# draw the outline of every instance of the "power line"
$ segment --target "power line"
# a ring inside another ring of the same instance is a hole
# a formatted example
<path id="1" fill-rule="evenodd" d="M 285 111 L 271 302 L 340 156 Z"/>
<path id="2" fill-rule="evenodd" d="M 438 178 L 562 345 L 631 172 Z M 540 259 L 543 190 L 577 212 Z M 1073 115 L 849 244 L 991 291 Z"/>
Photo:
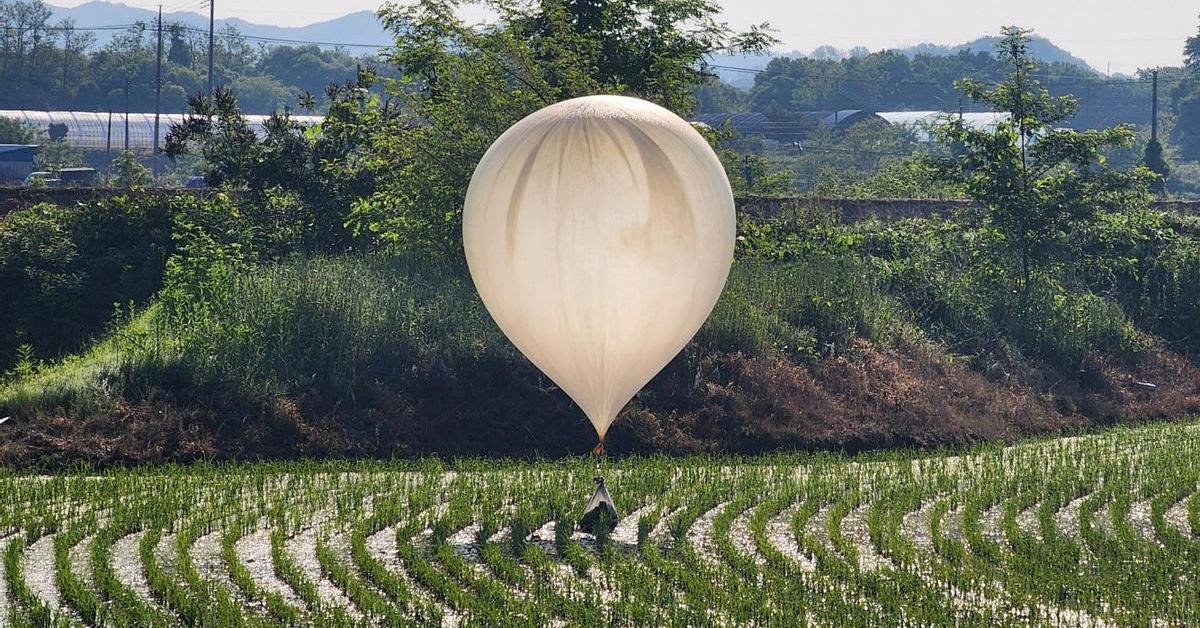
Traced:
<path id="1" fill-rule="evenodd" d="M 1098 85 L 1111 85 L 1127 83 L 1150 84 L 1152 78 L 1091 78 L 1079 76 L 1061 75 L 1029 74 L 1031 78 L 1059 84 Z M 824 74 L 807 73 L 802 75 L 790 78 L 874 84 L 891 84 L 942 86 L 946 83 L 924 80 L 892 80 L 860 77 L 836 76 Z M 768 68 L 751 68 L 718 64 L 709 64 L 710 68 L 754 74 L 766 73 Z M 982 77 L 963 77 L 977 80 L 988 81 L 995 79 Z M 1175 77 L 1169 80 L 1177 82 L 1183 81 L 1184 77 Z M 788 76 L 783 73 L 779 76 Z"/>
<path id="2" fill-rule="evenodd" d="M 135 23 L 112 25 L 87 27 L 71 26 L 47 26 L 25 29 L 31 32 L 62 31 L 106 31 L 127 30 L 131 28 L 142 26 L 146 26 L 146 23 L 136 22 Z M 1 27 L 6 31 L 17 30 L 17 27 L 5 24 Z"/>
<path id="3" fill-rule="evenodd" d="M 347 47 L 377 49 L 387 48 L 391 44 L 372 44 L 348 42 L 338 42 L 261 36 L 238 33 L 238 37 L 246 40 L 271 43 L 298 44 L 338 47 Z M 69 27 L 51 26 L 35 29 L 41 31 L 116 31 L 138 28 L 150 29 L 150 22 L 135 22 L 134 23 L 93 26 L 73 26 Z M 208 29 L 184 25 L 180 30 L 208 35 Z M 10 30 L 16 28 L 5 25 L 3 29 Z M 210 3 L 205 1 L 206 6 Z"/>
<path id="4" fill-rule="evenodd" d="M 251 41 L 257 41 L 273 43 L 300 44 L 339 47 L 350 47 L 380 49 L 387 48 L 391 44 L 370 44 L 343 42 L 335 42 L 269 37 L 263 36 L 245 35 L 239 33 L 238 37 Z M 207 30 L 184 26 L 184 30 L 205 33 L 209 32 Z"/>

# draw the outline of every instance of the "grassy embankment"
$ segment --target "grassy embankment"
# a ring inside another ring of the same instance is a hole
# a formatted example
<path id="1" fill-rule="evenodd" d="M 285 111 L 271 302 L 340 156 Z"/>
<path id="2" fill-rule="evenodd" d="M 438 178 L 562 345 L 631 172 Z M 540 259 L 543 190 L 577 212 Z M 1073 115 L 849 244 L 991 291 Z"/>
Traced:
<path id="1" fill-rule="evenodd" d="M 1200 345 L 1200 247 L 1194 222 L 1158 212 L 1105 215 L 1082 239 L 1079 259 L 1040 271 L 1028 286 L 1015 287 L 1006 273 L 996 234 L 972 216 L 850 225 L 810 217 L 789 219 L 768 228 L 746 225 L 726 293 L 695 341 L 636 398 L 612 430 L 613 452 L 752 452 L 775 449 L 862 449 L 951 445 L 1183 416 L 1200 411 L 1200 372 L 1192 362 Z M 172 282 L 135 314 L 118 321 L 107 336 L 66 360 L 15 369 L 0 387 L 0 413 L 14 417 L 0 432 L 0 458 L 14 464 L 242 457 L 306 457 L 378 455 L 564 455 L 588 450 L 595 436 L 572 403 L 509 345 L 486 315 L 460 260 L 419 253 L 371 254 L 230 267 L 216 262 L 189 283 Z"/>

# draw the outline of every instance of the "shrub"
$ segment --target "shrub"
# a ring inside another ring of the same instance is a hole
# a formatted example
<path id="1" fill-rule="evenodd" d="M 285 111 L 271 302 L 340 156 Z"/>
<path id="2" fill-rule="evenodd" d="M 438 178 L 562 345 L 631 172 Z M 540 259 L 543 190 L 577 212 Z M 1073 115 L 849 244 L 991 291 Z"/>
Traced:
<path id="1" fill-rule="evenodd" d="M 416 254 L 410 255 L 303 259 L 259 268 L 249 272 L 214 271 L 204 307 L 178 311 L 171 327 L 179 336 L 185 363 L 199 382 L 237 382 L 248 389 L 275 394 L 314 389 L 330 396 L 354 396 L 379 379 L 402 379 L 418 362 L 470 367 L 485 353 L 507 353 L 511 350 L 485 312 L 462 265 Z"/>
<path id="2" fill-rule="evenodd" d="M 106 325 L 113 311 L 113 304 L 148 299 L 160 286 L 163 260 L 170 245 L 169 206 L 155 202 L 137 203 L 124 196 L 105 201 L 66 207 L 41 204 L 9 214 L 0 221 L 0 311 L 0 370 L 12 364 L 18 344 L 31 344 L 37 357 L 52 358 L 79 348 Z"/>
<path id="3" fill-rule="evenodd" d="M 328 243 L 316 232 L 312 211 L 293 195 L 273 189 L 262 192 L 250 201 L 222 192 L 203 198 L 192 196 L 118 196 L 61 207 L 45 203 L 11 213 L 0 220 L 0 331 L 0 372 L 12 365 L 17 345 L 31 344 L 37 357 L 48 359 L 78 350 L 107 327 L 116 304 L 144 305 L 163 285 L 164 273 L 173 278 L 163 298 L 168 303 L 198 305 L 205 301 L 178 288 L 200 289 L 201 275 L 215 268 L 216 261 L 234 262 L 233 271 L 251 263 L 278 260 L 295 253 L 318 251 Z"/>

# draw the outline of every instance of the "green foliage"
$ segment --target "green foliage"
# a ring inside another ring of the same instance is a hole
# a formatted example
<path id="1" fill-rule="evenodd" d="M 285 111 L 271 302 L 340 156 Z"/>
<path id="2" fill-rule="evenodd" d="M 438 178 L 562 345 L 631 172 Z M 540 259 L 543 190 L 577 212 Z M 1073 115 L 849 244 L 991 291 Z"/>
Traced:
<path id="1" fill-rule="evenodd" d="M 50 140 L 42 143 L 37 152 L 35 159 L 35 168 L 41 170 L 48 170 L 52 171 L 64 168 L 81 166 L 83 162 L 83 150 L 73 147 L 63 140 Z"/>
<path id="2" fill-rule="evenodd" d="M 37 129 L 26 124 L 22 121 L 7 117 L 5 118 L 0 118 L 0 144 L 34 144 L 38 143 L 40 136 Z"/>
<path id="3" fill-rule="evenodd" d="M 223 193 L 204 200 L 190 195 L 135 198 L 123 196 L 65 207 L 43 204 L 11 213 L 0 220 L 0 295 L 0 330 L 0 371 L 12 363 L 17 345 L 32 344 L 38 357 L 49 358 L 80 349 L 109 323 L 115 302 L 143 304 L 163 286 L 164 272 L 170 278 L 163 298 L 172 303 L 189 304 L 188 296 L 200 291 L 210 270 L 277 259 L 313 247 L 313 218 L 295 199 L 276 190 L 266 190 L 255 203 Z"/>
<path id="4" fill-rule="evenodd" d="M 1172 139 L 1179 148 L 1180 154 L 1183 158 L 1191 160 L 1200 160 L 1200 83 L 1193 83 L 1196 87 L 1185 93 L 1176 106 L 1177 123 L 1172 134 Z"/>
<path id="5" fill-rule="evenodd" d="M 338 397 L 360 394 L 377 378 L 398 376 L 430 356 L 449 365 L 474 363 L 482 353 L 509 350 L 484 312 L 463 269 L 419 255 L 312 260 L 244 271 L 234 249 L 221 248 L 206 240 L 193 246 L 205 249 L 200 256 L 179 256 L 191 266 L 171 267 L 164 302 L 171 329 L 176 329 L 185 360 L 199 382 L 237 382 L 247 390 L 288 393 L 314 386 Z M 190 262 L 195 257 L 208 259 L 207 267 Z"/>
<path id="6" fill-rule="evenodd" d="M 232 91 L 219 87 L 211 97 L 199 95 L 189 100 L 190 114 L 168 133 L 165 152 L 173 161 L 187 155 L 199 155 L 205 168 L 207 182 L 213 186 L 225 186 L 248 193 L 249 206 L 279 210 L 288 205 L 287 216 L 268 217 L 263 228 L 280 229 L 278 217 L 287 222 L 286 230 L 303 232 L 292 234 L 309 251 L 339 250 L 351 244 L 353 239 L 343 225 L 346 209 L 356 199 L 367 193 L 369 182 L 364 177 L 351 175 L 345 168 L 326 167 L 332 163 L 347 163 L 354 160 L 355 137 L 369 121 L 355 119 L 364 98 L 370 73 L 363 73 L 357 87 L 331 88 L 330 94 L 333 101 L 323 126 L 308 128 L 292 120 L 286 112 L 273 114 L 264 124 L 265 137 L 260 140 L 245 121 Z"/>
<path id="7" fill-rule="evenodd" d="M 148 168 L 142 165 L 136 154 L 131 151 L 123 151 L 112 161 L 113 179 L 113 184 L 118 187 L 129 188 L 140 188 L 152 183 L 152 174 Z"/>
<path id="8" fill-rule="evenodd" d="M 768 159 L 759 155 L 743 154 L 730 150 L 723 150 L 718 153 L 730 182 L 735 197 L 764 196 L 791 196 L 794 190 L 789 173 L 776 169 Z"/>
<path id="9" fill-rule="evenodd" d="M 716 20 L 718 7 L 707 0 L 662 1 L 656 0 L 577 2 L 554 0 L 538 3 L 531 12 L 523 2 L 491 0 L 483 4 L 498 18 L 484 29 L 465 23 L 454 13 L 458 3 L 430 0 L 409 4 L 387 4 L 379 15 L 397 38 L 388 60 L 402 72 L 399 80 L 386 84 L 387 100 L 369 100 L 354 125 L 353 137 L 365 138 L 364 150 L 339 165 L 342 176 L 371 178 L 376 189 L 352 205 L 348 223 L 358 232 L 371 232 L 389 242 L 457 249 L 462 200 L 473 168 L 491 142 L 519 119 L 541 107 L 567 98 L 598 93 L 622 93 L 640 96 L 686 114 L 694 104 L 693 88 L 712 77 L 705 64 L 709 54 L 724 49 L 759 50 L 771 41 L 759 27 L 738 35 Z"/>
<path id="10" fill-rule="evenodd" d="M 810 192 L 814 196 L 838 198 L 892 198 L 915 199 L 947 199 L 960 198 L 964 195 L 962 185 L 939 176 L 940 172 L 923 157 L 910 157 L 889 163 L 868 176 L 857 176 L 855 171 L 846 171 L 835 168 L 822 168 Z"/>
<path id="11" fill-rule="evenodd" d="M 1087 253 L 1077 274 L 1093 292 L 1111 295 L 1141 327 L 1173 343 L 1194 351 L 1200 347 L 1200 246 L 1195 232 L 1186 233 L 1186 224 L 1174 223 L 1163 214 L 1143 210 L 1105 214 L 1080 234 Z"/>
<path id="12" fill-rule="evenodd" d="M 107 111 L 153 111 L 156 100 L 155 79 L 156 32 L 153 23 L 137 22 L 115 32 L 109 42 L 98 47 L 95 33 L 69 20 L 53 21 L 53 9 L 40 0 L 7 0 L 0 4 L 0 23 L 6 24 L 6 44 L 0 52 L 0 82 L 15 87 L 0 96 L 0 105 L 5 109 Z M 307 92 L 322 97 L 325 85 L 352 80 L 358 63 L 372 63 L 374 56 L 355 56 L 343 49 L 321 50 L 318 46 L 252 45 L 230 24 L 219 28 L 214 44 L 215 84 L 231 86 L 249 112 L 269 113 L 298 103 L 300 94 Z M 181 111 L 188 95 L 207 90 L 207 35 L 181 22 L 164 22 L 161 104 L 164 111 Z"/>
<path id="13" fill-rule="evenodd" d="M 987 103 L 1010 116 L 993 130 L 976 129 L 953 117 L 936 131 L 945 144 L 955 147 L 955 156 L 939 162 L 949 180 L 962 183 L 967 194 L 987 207 L 989 220 L 1003 234 L 1016 266 L 1014 274 L 1023 293 L 1030 286 L 1033 274 L 1048 263 L 1070 256 L 1074 242 L 1073 232 L 1100 210 L 1135 207 L 1145 200 L 1146 188 L 1154 175 L 1144 168 L 1122 171 L 1107 167 L 1101 152 L 1108 147 L 1129 145 L 1135 137 L 1131 128 L 1124 126 L 1099 130 L 1077 131 L 1054 127 L 1072 114 L 1078 104 L 1071 96 L 1053 97 L 1031 76 L 1037 67 L 1027 52 L 1029 32 L 1009 26 L 998 44 L 998 55 L 1010 70 L 1005 80 L 993 86 L 969 78 L 958 85 L 971 100 Z"/>
<path id="14" fill-rule="evenodd" d="M 842 59 L 820 59 L 816 55 L 779 57 L 771 60 L 762 72 L 756 73 L 743 110 L 762 112 L 777 121 L 796 121 L 798 112 L 855 109 L 871 111 L 954 111 L 959 108 L 961 94 L 954 85 L 956 78 L 971 77 L 992 82 L 1002 81 L 1009 70 L 1004 62 L 986 51 L 964 51 L 948 55 L 929 54 L 921 51 L 911 55 L 899 50 L 884 50 Z M 1114 120 L 1127 123 L 1141 123 L 1145 118 L 1145 103 L 1151 98 L 1149 81 L 1130 81 L 1122 77 L 1110 80 L 1104 75 L 1089 68 L 1067 62 L 1051 62 L 1041 68 L 1045 84 L 1054 92 L 1072 92 L 1080 96 L 1079 107 L 1068 123 L 1074 128 L 1094 128 L 1113 124 Z M 965 99 L 960 102 L 965 111 L 987 111 L 986 107 Z"/>
<path id="15" fill-rule="evenodd" d="M 1184 330 L 1195 319 L 1197 310 L 1183 299 L 1196 293 L 1196 283 L 1187 278 L 1196 241 L 1164 231 L 1161 215 L 1144 212 L 1103 213 L 1096 229 L 1085 225 L 1077 232 L 1079 257 L 1036 276 L 1023 297 L 1014 299 L 1004 234 L 995 226 L 966 214 L 954 220 L 907 220 L 892 224 L 867 223 L 847 226 L 800 211 L 780 223 L 743 223 L 737 249 L 742 257 L 780 261 L 782 265 L 746 287 L 736 271 L 708 325 L 731 339 L 742 333 L 742 350 L 788 343 L 761 339 L 780 334 L 771 316 L 800 325 L 818 347 L 837 347 L 858 336 L 884 344 L 900 339 L 931 338 L 982 366 L 1023 356 L 1071 369 L 1092 352 L 1132 356 L 1145 345 L 1144 329 L 1194 348 L 1195 334 Z M 780 285 L 764 277 L 789 277 Z M 786 268 L 799 262 L 804 266 L 793 273 Z M 790 336 L 791 346 L 806 346 Z"/>
<path id="16" fill-rule="evenodd" d="M 809 253 L 784 263 L 747 259 L 735 265 L 722 298 L 695 340 L 702 351 L 742 352 L 749 355 L 779 355 L 807 360 L 849 352 L 856 338 L 866 338 L 884 345 L 915 333 L 898 303 L 881 291 L 870 268 L 852 258 Z"/>
<path id="17" fill-rule="evenodd" d="M 1144 152 L 1143 165 L 1149 170 L 1156 175 L 1156 179 L 1152 182 L 1151 187 L 1155 192 L 1161 193 L 1165 191 L 1167 180 L 1170 174 L 1170 167 L 1165 158 L 1162 145 L 1156 138 L 1152 138 L 1147 144 Z"/>
<path id="18" fill-rule="evenodd" d="M 909 128 L 864 121 L 843 130 L 817 128 L 806 134 L 802 141 L 769 151 L 768 156 L 776 168 L 790 173 L 797 189 L 803 193 L 824 194 L 817 190 L 825 190 L 834 193 L 864 184 L 869 187 L 874 176 L 912 160 L 912 155 L 925 154 L 930 150 L 929 146 L 918 142 L 914 132 Z M 916 197 L 923 198 L 949 186 L 931 186 L 934 191 L 921 193 Z M 916 175 L 919 173 L 892 170 L 891 177 Z M 918 187 L 917 182 L 903 187 Z"/>
<path id="19" fill-rule="evenodd" d="M 1200 33 L 1188 37 L 1185 43 L 1184 54 L 1184 62 L 1187 67 L 1193 70 L 1200 70 Z"/>

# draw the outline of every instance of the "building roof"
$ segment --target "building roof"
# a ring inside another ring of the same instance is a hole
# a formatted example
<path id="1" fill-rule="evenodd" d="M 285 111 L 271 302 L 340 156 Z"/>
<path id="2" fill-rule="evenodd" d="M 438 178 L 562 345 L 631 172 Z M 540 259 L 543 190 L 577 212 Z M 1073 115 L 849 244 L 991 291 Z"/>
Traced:
<path id="1" fill-rule="evenodd" d="M 893 125 L 910 127 L 914 130 L 918 138 L 923 141 L 928 141 L 930 128 L 949 119 L 960 117 L 967 126 L 981 130 L 989 131 L 994 130 L 999 123 L 1010 119 L 1010 114 L 999 112 L 975 112 L 951 113 L 936 111 L 899 111 L 897 112 L 876 112 L 877 116 Z"/>
<path id="2" fill-rule="evenodd" d="M 68 130 L 65 140 L 72 147 L 90 151 L 102 151 L 109 147 L 113 150 L 123 150 L 125 145 L 125 124 L 126 114 L 117 112 L 43 111 L 21 110 L 0 110 L 0 117 L 19 120 L 46 133 L 51 124 L 64 124 Z M 154 147 L 154 113 L 132 113 L 128 114 L 129 132 L 129 149 L 138 152 L 151 152 Z M 159 137 L 161 147 L 171 126 L 183 121 L 185 114 L 160 114 Z M 263 125 L 269 116 L 261 115 L 244 115 L 247 122 L 253 131 L 260 136 L 264 134 Z M 291 115 L 292 120 L 304 125 L 318 124 L 323 120 L 323 116 L 305 116 Z"/>
<path id="3" fill-rule="evenodd" d="M 817 128 L 842 129 L 875 116 L 872 112 L 860 110 L 808 111 L 791 113 L 788 120 L 770 120 L 765 114 L 756 112 L 732 114 L 724 113 L 697 114 L 692 120 L 714 128 L 728 127 L 736 132 L 795 139 Z"/>
<path id="4" fill-rule="evenodd" d="M 35 151 L 38 147 L 37 145 L 15 144 L 0 144 L 0 161 L 33 161 Z"/>

